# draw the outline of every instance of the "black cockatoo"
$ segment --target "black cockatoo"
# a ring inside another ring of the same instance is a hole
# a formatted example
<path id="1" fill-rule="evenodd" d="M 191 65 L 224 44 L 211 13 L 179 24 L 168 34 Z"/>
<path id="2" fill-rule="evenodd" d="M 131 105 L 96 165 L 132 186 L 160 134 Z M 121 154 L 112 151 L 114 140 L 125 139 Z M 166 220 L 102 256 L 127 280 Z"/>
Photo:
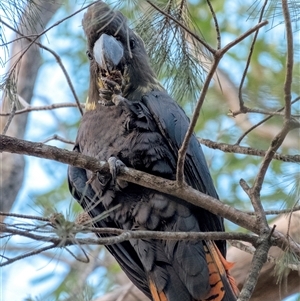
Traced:
<path id="1" fill-rule="evenodd" d="M 150 65 L 143 41 L 135 32 L 128 27 L 126 18 L 119 12 L 111 9 L 104 3 L 99 1 L 88 9 L 83 18 L 83 26 L 87 39 L 88 48 L 87 53 L 90 60 L 90 84 L 86 109 L 79 128 L 74 150 L 97 159 L 110 162 L 111 174 L 93 176 L 92 172 L 76 167 L 70 166 L 68 172 L 69 187 L 72 194 L 93 219 L 95 227 L 110 227 L 131 230 L 177 231 L 187 232 L 224 231 L 223 219 L 203 209 L 190 204 L 181 199 L 130 183 L 117 180 L 117 172 L 120 164 L 169 179 L 175 180 L 178 152 L 190 122 L 184 112 L 160 84 Z M 225 259 L 226 249 L 226 241 L 183 241 L 140 239 L 134 239 L 122 243 L 106 246 L 134 284 L 153 301 L 193 301 L 208 300 L 215 301 L 236 300 L 237 291 L 233 280 L 227 271 L 230 265 Z M 191 137 L 185 161 L 185 181 L 194 188 L 213 197 L 218 198 L 200 145 L 195 136 Z"/>

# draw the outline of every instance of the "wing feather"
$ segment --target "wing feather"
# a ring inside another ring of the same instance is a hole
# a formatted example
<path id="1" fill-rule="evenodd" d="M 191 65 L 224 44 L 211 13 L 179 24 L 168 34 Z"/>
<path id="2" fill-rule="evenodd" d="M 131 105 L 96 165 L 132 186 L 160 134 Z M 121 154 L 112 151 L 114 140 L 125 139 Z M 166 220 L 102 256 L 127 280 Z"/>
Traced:
<path id="1" fill-rule="evenodd" d="M 106 247 L 115 258 L 126 273 L 132 282 L 150 298 L 151 298 L 145 272 L 142 264 L 134 249 L 128 240 L 122 243 L 111 245 L 106 245 Z M 85 211 L 89 213 L 90 216 L 94 217 L 98 217 L 106 211 L 102 204 L 99 202 L 96 206 L 91 208 L 91 204 L 94 204 L 95 193 L 89 184 L 87 184 L 88 179 L 86 174 L 86 170 L 73 166 L 69 166 L 68 171 L 68 181 L 70 189 L 74 198 L 77 199 Z M 108 217 L 104 218 L 105 219 L 97 220 L 94 224 L 95 226 L 101 228 L 109 227 L 114 228 L 120 228 L 113 220 Z M 100 237 L 107 237 L 110 235 L 101 234 Z"/>
<path id="2" fill-rule="evenodd" d="M 189 126 L 189 120 L 188 118 L 180 106 L 164 91 L 151 91 L 143 96 L 142 100 L 150 114 L 155 121 L 161 133 L 169 143 L 169 147 L 173 151 L 175 158 L 177 158 L 177 154 L 182 144 L 184 138 Z M 213 197 L 218 198 L 218 195 L 214 187 L 212 179 L 200 144 L 195 135 L 192 135 L 187 152 L 185 164 L 185 181 L 194 188 Z M 198 219 L 201 231 L 224 231 L 223 219 L 203 209 L 196 208 L 195 214 Z M 225 258 L 226 253 L 226 241 L 219 241 L 216 244 Z"/>

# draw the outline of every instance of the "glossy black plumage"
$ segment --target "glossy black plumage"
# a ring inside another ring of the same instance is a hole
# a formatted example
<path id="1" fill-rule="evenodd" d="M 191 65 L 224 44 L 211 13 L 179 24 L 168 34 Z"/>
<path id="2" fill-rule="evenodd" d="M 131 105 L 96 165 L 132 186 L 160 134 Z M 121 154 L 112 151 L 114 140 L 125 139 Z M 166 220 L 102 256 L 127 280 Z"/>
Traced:
<path id="1" fill-rule="evenodd" d="M 91 57 L 91 75 L 87 110 L 82 119 L 75 145 L 74 150 L 104 161 L 114 157 L 122 161 L 125 165 L 170 179 L 175 179 L 177 155 L 190 121 L 183 111 L 159 84 L 149 64 L 142 40 L 127 26 L 125 18 L 118 12 L 111 11 L 104 3 L 100 2 L 90 8 L 84 18 L 83 24 L 88 40 L 88 50 Z M 95 220 L 96 227 L 113 227 L 134 230 L 143 229 L 165 231 L 224 231 L 222 218 L 177 198 L 129 183 L 118 182 L 112 175 L 100 175 L 89 184 L 85 184 L 93 175 L 89 171 L 70 166 L 68 172 L 70 191 L 83 207 L 92 217 L 97 217 L 109 209 L 109 214 L 104 218 Z M 149 297 L 156 301 L 203 300 L 208 297 L 211 285 L 205 249 L 202 241 L 165 241 L 144 239 L 125 242 L 107 247 L 133 282 L 137 286 Z M 117 67 L 124 81 L 120 85 L 121 92 L 116 101 L 102 97 L 102 90 L 109 90 L 103 79 L 103 66 L 99 66 L 94 58 L 95 43 L 103 33 L 115 37 L 124 48 L 123 57 Z M 187 153 L 185 164 L 185 179 L 188 184 L 202 192 L 218 198 L 200 145 L 195 136 L 192 136 Z M 236 300 L 225 278 L 225 297 L 215 298 L 210 300 Z M 217 245 L 224 257 L 226 252 L 225 241 L 218 241 Z"/>

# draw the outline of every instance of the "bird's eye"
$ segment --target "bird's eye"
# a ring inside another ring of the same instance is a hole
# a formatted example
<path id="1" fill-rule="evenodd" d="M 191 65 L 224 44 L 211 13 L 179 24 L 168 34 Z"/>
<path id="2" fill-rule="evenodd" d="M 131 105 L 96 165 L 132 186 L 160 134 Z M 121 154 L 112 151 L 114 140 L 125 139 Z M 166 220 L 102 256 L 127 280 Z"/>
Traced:
<path id="1" fill-rule="evenodd" d="M 130 44 L 130 48 L 133 49 L 135 48 L 136 44 L 136 43 L 135 39 L 131 38 L 129 42 Z"/>
<path id="2" fill-rule="evenodd" d="M 89 59 L 89 60 L 93 60 L 93 57 L 89 50 L 87 50 L 86 53 Z"/>

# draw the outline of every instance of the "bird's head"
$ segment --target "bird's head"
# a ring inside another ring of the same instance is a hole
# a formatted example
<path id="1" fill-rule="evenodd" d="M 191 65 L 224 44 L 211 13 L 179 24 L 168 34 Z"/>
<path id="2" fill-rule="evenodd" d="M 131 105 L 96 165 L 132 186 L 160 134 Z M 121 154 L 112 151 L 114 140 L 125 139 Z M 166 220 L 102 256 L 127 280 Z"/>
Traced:
<path id="1" fill-rule="evenodd" d="M 90 79 L 89 102 L 95 102 L 99 97 L 99 89 L 103 89 L 103 78 L 111 76 L 117 72 L 122 79 L 122 96 L 131 100 L 139 100 L 143 94 L 154 89 L 163 89 L 159 83 L 156 76 L 149 63 L 148 56 L 145 49 L 143 40 L 131 29 L 128 27 L 127 20 L 120 11 L 115 11 L 101 1 L 99 1 L 88 9 L 83 19 L 83 26 L 87 39 L 88 47 L 87 54 L 90 60 Z"/>

